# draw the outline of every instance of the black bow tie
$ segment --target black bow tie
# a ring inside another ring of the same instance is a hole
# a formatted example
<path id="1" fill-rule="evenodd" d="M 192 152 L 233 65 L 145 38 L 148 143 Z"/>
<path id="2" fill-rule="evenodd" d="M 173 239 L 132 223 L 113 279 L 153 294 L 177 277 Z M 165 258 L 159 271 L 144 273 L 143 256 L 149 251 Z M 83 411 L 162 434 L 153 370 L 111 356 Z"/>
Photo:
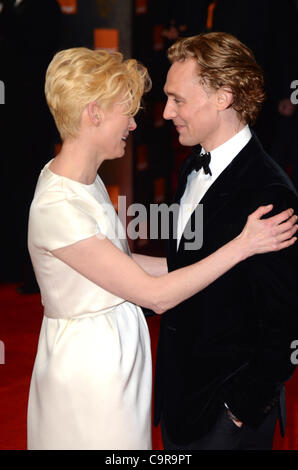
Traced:
<path id="1" fill-rule="evenodd" d="M 206 152 L 208 153 L 202 154 L 204 155 L 194 154 L 191 162 L 190 163 L 189 169 L 189 173 L 193 171 L 194 170 L 198 171 L 203 167 L 205 174 L 210 174 L 211 177 L 213 175 L 212 174 L 209 166 L 211 158 L 211 156 L 210 152 Z"/>
<path id="2" fill-rule="evenodd" d="M 185 190 L 187 182 L 188 175 L 194 170 L 199 171 L 203 166 L 205 174 L 209 174 L 212 176 L 211 169 L 210 171 L 209 165 L 211 158 L 210 152 L 200 156 L 201 146 L 196 146 L 200 148 L 196 148 L 194 147 L 190 156 L 185 161 L 179 176 L 178 187 L 175 195 L 174 202 L 179 202 Z"/>

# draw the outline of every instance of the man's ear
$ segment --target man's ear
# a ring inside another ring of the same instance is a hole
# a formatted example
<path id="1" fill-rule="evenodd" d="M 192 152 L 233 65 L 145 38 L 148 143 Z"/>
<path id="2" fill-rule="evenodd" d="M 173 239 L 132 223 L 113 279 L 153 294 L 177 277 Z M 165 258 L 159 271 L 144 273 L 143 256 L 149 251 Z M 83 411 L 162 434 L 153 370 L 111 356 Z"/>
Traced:
<path id="1" fill-rule="evenodd" d="M 94 125 L 99 126 L 102 120 L 102 113 L 100 108 L 96 102 L 92 102 L 87 105 L 87 112 L 90 120 Z"/>
<path id="2" fill-rule="evenodd" d="M 218 89 L 216 93 L 217 93 L 216 99 L 217 107 L 219 111 L 222 111 L 228 108 L 232 105 L 233 100 L 233 96 L 232 91 L 226 88 L 221 88 L 219 89 Z"/>

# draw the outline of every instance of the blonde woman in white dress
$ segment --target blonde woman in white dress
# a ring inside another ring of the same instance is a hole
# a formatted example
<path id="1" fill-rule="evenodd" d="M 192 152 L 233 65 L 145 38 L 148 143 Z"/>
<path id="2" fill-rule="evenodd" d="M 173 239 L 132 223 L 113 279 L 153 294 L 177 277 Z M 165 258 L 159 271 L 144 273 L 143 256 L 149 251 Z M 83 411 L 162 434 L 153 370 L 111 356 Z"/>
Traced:
<path id="1" fill-rule="evenodd" d="M 151 449 L 151 417 L 152 371 L 150 341 L 146 322 L 139 304 L 160 314 L 202 289 L 240 261 L 254 254 L 284 248 L 294 243 L 295 219 L 290 210 L 266 220 L 259 219 L 271 209 L 262 207 L 251 215 L 242 233 L 235 239 L 201 262 L 168 274 L 165 259 L 131 255 L 124 233 L 119 237 L 119 226 L 104 185 L 97 172 L 104 160 L 124 157 L 127 135 L 137 127 L 133 117 L 139 109 L 141 96 L 150 86 L 150 79 L 145 68 L 133 60 L 123 61 L 122 54 L 77 48 L 59 52 L 48 67 L 45 87 L 47 100 L 63 142 L 60 153 L 46 165 L 40 174 L 30 212 L 28 244 L 44 307 L 44 315 L 31 383 L 28 410 L 28 449 Z"/>

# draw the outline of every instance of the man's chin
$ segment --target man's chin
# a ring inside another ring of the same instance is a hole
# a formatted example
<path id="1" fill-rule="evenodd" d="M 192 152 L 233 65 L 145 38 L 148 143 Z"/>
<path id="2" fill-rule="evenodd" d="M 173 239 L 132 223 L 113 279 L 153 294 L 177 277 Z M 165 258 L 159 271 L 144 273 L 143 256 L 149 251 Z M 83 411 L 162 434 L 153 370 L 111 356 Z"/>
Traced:
<path id="1" fill-rule="evenodd" d="M 178 139 L 180 144 L 187 147 L 191 147 L 195 145 L 191 140 L 192 139 L 186 139 L 188 138 L 182 135 L 180 133 Z"/>

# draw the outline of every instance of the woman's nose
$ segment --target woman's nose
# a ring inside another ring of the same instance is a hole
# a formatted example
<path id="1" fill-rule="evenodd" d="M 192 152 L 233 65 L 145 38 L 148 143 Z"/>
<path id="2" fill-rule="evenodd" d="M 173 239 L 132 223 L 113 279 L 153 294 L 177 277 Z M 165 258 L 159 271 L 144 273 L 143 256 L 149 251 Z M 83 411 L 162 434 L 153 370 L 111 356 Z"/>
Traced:
<path id="1" fill-rule="evenodd" d="M 129 129 L 130 131 L 134 131 L 136 129 L 137 125 L 135 121 L 134 117 L 131 117 L 129 123 Z"/>

